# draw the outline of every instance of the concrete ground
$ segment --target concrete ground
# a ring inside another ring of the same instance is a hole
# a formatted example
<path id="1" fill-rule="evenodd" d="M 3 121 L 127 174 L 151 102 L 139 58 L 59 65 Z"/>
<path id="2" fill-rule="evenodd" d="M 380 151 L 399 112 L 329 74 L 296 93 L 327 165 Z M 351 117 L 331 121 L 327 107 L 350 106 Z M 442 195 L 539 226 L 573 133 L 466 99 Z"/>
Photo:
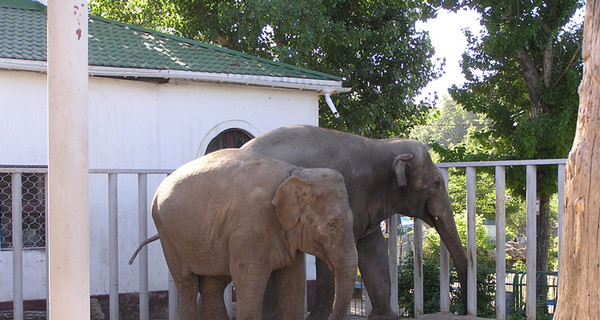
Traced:
<path id="1" fill-rule="evenodd" d="M 449 313 L 438 313 L 434 314 L 430 314 L 421 316 L 416 319 L 419 320 L 488 320 L 490 319 L 476 317 L 472 316 L 466 316 L 456 315 Z M 366 317 L 356 316 L 352 316 L 347 319 L 352 320 L 366 320 L 367 318 Z M 410 320 L 408 319 L 401 319 L 404 320 Z"/>
<path id="2" fill-rule="evenodd" d="M 489 319 L 472 316 L 455 315 L 450 313 L 436 313 L 438 314 L 434 314 L 424 315 L 418 318 L 420 320 L 487 320 Z"/>
<path id="3" fill-rule="evenodd" d="M 461 316 L 450 313 L 445 313 L 439 312 L 441 313 L 430 314 L 426 314 L 421 316 L 416 319 L 418 320 L 489 320 L 489 319 L 470 316 Z M 350 320 L 365 320 L 368 318 L 364 317 L 356 316 L 352 316 L 347 319 Z M 411 320 L 409 319 L 401 319 L 404 320 Z"/>

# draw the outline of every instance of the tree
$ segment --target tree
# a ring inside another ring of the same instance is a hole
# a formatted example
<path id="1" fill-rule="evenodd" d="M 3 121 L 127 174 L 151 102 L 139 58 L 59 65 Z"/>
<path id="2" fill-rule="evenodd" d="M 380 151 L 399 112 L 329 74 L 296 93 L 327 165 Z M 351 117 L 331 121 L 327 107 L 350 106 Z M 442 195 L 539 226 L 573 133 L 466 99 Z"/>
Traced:
<path id="1" fill-rule="evenodd" d="M 596 143 L 599 137 L 600 127 L 600 90 L 597 82 L 600 77 L 600 56 L 598 52 L 600 48 L 600 15 L 599 2 L 595 0 L 588 0 L 586 6 L 585 26 L 583 48 L 583 58 L 585 65 L 582 83 L 579 90 L 580 102 L 575 140 L 568 159 L 565 175 L 565 196 L 566 208 L 564 218 L 562 249 L 560 260 L 561 275 L 559 281 L 559 292 L 557 309 L 554 319 L 595 319 L 600 313 L 600 292 L 597 287 L 600 280 L 600 253 L 598 247 L 600 216 L 598 205 L 600 198 L 600 191 L 595 184 L 600 180 L 600 160 Z"/>
<path id="2" fill-rule="evenodd" d="M 417 126 L 411 131 L 410 136 L 427 144 L 431 147 L 432 158 L 452 159 L 460 161 L 489 159 L 489 155 L 481 147 L 480 143 L 474 138 L 481 130 L 485 131 L 492 122 L 484 116 L 475 114 L 465 110 L 449 96 L 444 96 L 437 108 L 437 112 L 433 112 L 426 124 Z M 492 168 L 481 168 L 477 170 L 476 199 L 477 215 L 484 220 L 495 220 L 496 207 L 494 174 Z M 524 201 L 518 196 L 514 196 L 509 188 L 506 199 L 506 231 L 507 239 L 515 239 L 518 235 L 520 229 L 526 218 Z M 448 192 L 454 211 L 459 216 L 466 214 L 466 177 L 464 169 L 449 169 L 449 179 Z M 478 239 L 478 250 L 487 251 L 485 247 L 480 247 Z M 477 155 L 478 159 L 472 159 L 472 155 Z M 456 224 L 460 224 L 460 217 Z"/>
<path id="3" fill-rule="evenodd" d="M 484 115 L 492 121 L 489 130 L 480 132 L 477 137 L 483 147 L 491 151 L 494 158 L 503 159 L 557 158 L 566 156 L 573 138 L 578 98 L 576 89 L 580 81 L 582 64 L 580 58 L 581 24 L 571 21 L 571 17 L 582 4 L 581 0 L 569 0 L 557 1 L 535 0 L 526 2 L 507 0 L 492 1 L 484 0 L 457 0 L 445 2 L 444 6 L 451 8 L 466 7 L 481 13 L 481 23 L 487 31 L 477 36 L 467 32 L 469 46 L 463 57 L 462 66 L 467 82 L 461 88 L 453 87 L 450 91 L 453 98 L 467 110 Z M 540 168 L 538 172 L 538 196 L 540 203 L 540 213 L 537 218 L 537 271 L 547 271 L 550 228 L 549 198 L 556 191 L 556 170 Z M 506 178 L 512 190 L 524 190 L 523 173 Z"/>
<path id="4" fill-rule="evenodd" d="M 342 117 L 337 119 L 332 116 L 325 103 L 321 100 L 320 125 L 373 137 L 387 137 L 393 135 L 401 135 L 414 125 L 422 122 L 431 106 L 431 101 L 416 103 L 412 100 L 428 82 L 438 76 L 439 71 L 434 65 L 432 58 L 434 52 L 427 33 L 415 29 L 415 20 L 432 18 L 435 13 L 434 7 L 425 1 L 370 0 L 366 1 L 338 0 L 301 0 L 297 1 L 281 0 L 224 0 L 202 1 L 168 0 L 132 0 L 126 1 L 92 0 L 90 4 L 92 13 L 105 17 L 173 33 L 270 59 L 343 77 L 346 86 L 353 89 L 347 94 L 337 94 L 332 97 Z"/>
<path id="5" fill-rule="evenodd" d="M 441 102 L 436 109 L 428 118 L 426 124 L 417 126 L 410 131 L 410 137 L 427 144 L 435 144 L 445 148 L 450 148 L 465 144 L 466 140 L 469 139 L 469 132 L 474 130 L 478 131 L 484 128 L 489 122 L 485 117 L 466 111 L 460 106 L 449 96 L 446 95 L 442 97 Z"/>

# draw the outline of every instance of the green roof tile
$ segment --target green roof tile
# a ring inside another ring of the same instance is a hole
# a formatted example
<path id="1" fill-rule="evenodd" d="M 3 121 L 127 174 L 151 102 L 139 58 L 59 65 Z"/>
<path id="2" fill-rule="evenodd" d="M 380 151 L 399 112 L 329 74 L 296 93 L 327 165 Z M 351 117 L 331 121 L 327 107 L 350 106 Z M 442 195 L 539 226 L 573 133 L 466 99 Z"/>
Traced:
<path id="1" fill-rule="evenodd" d="M 188 71 L 221 74 L 229 74 L 341 81 L 338 77 L 290 65 L 256 57 L 239 52 L 163 33 L 94 16 L 89 16 L 89 64 L 93 66 Z M 25 0 L 0 0 L 0 58 L 39 61 L 46 61 L 46 7 L 38 2 Z"/>

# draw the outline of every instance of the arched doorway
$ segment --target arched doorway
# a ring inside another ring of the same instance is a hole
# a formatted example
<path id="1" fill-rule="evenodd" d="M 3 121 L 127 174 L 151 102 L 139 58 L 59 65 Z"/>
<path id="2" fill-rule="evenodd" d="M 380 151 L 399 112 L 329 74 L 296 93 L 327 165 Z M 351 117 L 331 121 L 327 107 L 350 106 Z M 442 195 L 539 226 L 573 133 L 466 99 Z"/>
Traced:
<path id="1" fill-rule="evenodd" d="M 247 142 L 254 137 L 246 131 L 241 129 L 228 129 L 219 133 L 216 137 L 212 139 L 208 145 L 205 153 L 207 154 L 215 151 L 220 149 L 229 148 L 240 148 L 243 144 Z"/>

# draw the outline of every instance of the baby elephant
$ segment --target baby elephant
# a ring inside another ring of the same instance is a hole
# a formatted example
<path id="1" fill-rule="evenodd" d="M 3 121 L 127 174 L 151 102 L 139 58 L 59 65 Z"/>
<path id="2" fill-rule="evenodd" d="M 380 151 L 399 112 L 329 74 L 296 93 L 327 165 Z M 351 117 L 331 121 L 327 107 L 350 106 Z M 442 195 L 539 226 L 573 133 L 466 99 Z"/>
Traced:
<path id="1" fill-rule="evenodd" d="M 200 289 L 205 310 L 215 310 L 215 304 L 223 304 L 222 289 L 231 278 L 234 282 L 237 296 L 237 319 L 260 319 L 264 293 L 269 277 L 273 274 L 270 285 L 278 291 L 277 306 L 281 311 L 283 319 L 303 319 L 304 261 L 302 251 L 324 260 L 335 275 L 335 301 L 331 319 L 343 319 L 350 303 L 356 274 L 357 256 L 352 228 L 353 220 L 343 176 L 333 169 L 305 169 L 245 150 L 225 149 L 211 153 L 184 165 L 167 177 L 160 185 L 153 199 L 152 214 L 169 268 L 177 286 L 179 297 L 179 320 L 197 319 L 196 298 Z M 226 317 L 224 308 L 217 308 L 217 314 L 207 315 L 214 319 Z"/>

